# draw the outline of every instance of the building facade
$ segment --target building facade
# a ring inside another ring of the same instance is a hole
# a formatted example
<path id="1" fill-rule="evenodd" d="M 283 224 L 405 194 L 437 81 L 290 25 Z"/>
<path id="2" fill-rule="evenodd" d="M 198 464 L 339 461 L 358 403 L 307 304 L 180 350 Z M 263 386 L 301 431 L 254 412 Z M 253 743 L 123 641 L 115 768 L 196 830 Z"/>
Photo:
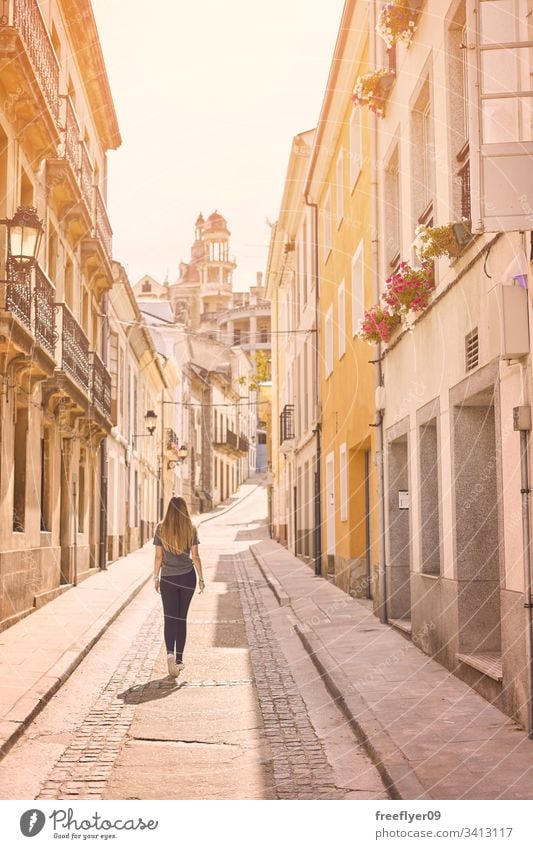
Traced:
<path id="1" fill-rule="evenodd" d="M 0 218 L 11 219 L 18 207 L 35 208 L 43 225 L 44 235 L 34 264 L 23 269 L 9 252 L 5 227 L 1 233 L 0 253 L 2 288 L 0 310 L 2 363 L 0 487 L 2 526 L 0 533 L 0 571 L 2 585 L 0 619 L 4 627 L 105 564 L 105 512 L 101 502 L 105 484 L 105 438 L 112 428 L 106 318 L 108 293 L 113 281 L 111 262 L 111 230 L 106 211 L 106 153 L 120 144 L 120 136 L 90 2 L 19 2 L 7 0 L 0 24 L 0 91 L 5 106 L 0 115 Z"/>

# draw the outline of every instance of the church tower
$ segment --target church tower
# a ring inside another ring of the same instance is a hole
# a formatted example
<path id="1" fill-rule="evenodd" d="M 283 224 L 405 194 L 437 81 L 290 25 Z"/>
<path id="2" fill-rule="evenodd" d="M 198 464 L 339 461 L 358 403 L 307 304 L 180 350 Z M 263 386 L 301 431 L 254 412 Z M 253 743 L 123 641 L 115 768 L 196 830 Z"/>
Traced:
<path id="1" fill-rule="evenodd" d="M 234 257 L 229 255 L 229 239 L 230 235 L 225 218 L 216 211 L 210 215 L 205 223 L 197 221 L 196 239 L 202 241 L 204 246 L 204 255 L 200 273 L 200 284 L 199 295 L 201 304 L 200 313 L 201 328 L 206 330 L 215 323 L 218 315 L 230 308 L 232 299 L 232 275 L 236 265 Z"/>

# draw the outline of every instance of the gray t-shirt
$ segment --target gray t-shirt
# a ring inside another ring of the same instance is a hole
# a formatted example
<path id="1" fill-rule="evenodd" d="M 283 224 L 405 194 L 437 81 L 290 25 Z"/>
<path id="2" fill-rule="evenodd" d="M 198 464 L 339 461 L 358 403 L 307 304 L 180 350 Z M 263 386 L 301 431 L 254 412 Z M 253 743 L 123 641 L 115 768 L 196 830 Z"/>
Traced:
<path id="1" fill-rule="evenodd" d="M 159 545 L 163 547 L 163 559 L 161 567 L 161 576 L 168 576 L 185 574 L 194 568 L 190 553 L 190 549 L 186 549 L 183 553 L 175 554 L 164 547 L 160 537 L 160 525 L 158 525 L 155 531 L 153 542 L 154 545 Z M 192 545 L 198 545 L 199 541 L 196 530 Z"/>

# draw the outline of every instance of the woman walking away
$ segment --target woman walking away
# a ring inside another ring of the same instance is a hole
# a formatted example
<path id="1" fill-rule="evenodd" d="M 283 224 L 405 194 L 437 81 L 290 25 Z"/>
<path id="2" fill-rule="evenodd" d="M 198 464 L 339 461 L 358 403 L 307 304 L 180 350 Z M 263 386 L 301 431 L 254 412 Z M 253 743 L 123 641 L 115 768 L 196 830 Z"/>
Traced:
<path id="1" fill-rule="evenodd" d="M 199 542 L 196 529 L 191 520 L 186 501 L 181 497 L 171 497 L 163 522 L 156 529 L 153 542 L 156 547 L 154 570 L 155 589 L 161 593 L 164 615 L 164 636 L 167 652 L 168 671 L 171 676 L 177 678 L 184 667 L 183 654 L 186 638 L 187 614 L 196 586 L 196 572 L 198 572 L 199 592 L 203 592 L 205 586 L 198 549 Z"/>

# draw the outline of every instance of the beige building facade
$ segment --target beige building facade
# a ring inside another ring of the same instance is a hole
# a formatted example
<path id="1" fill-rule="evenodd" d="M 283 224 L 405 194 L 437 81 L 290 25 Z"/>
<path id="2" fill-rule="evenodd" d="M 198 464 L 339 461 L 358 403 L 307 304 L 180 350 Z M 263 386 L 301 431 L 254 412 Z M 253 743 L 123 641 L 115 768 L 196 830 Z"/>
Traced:
<path id="1" fill-rule="evenodd" d="M 34 265 L 22 269 L 8 252 L 5 227 L 1 228 L 0 254 L 2 286 L 1 316 L 2 432 L 0 484 L 2 523 L 0 534 L 0 568 L 2 587 L 1 621 L 3 628 L 105 564 L 105 514 L 100 505 L 105 479 L 105 439 L 111 429 L 110 375 L 107 366 L 106 303 L 113 281 L 111 263 L 111 230 L 106 211 L 106 153 L 120 144 L 120 136 L 90 2 L 16 2 L 8 0 L 0 25 L 1 56 L 0 89 L 4 108 L 0 115 L 0 218 L 11 219 L 18 208 L 35 208 L 45 231 Z"/>

